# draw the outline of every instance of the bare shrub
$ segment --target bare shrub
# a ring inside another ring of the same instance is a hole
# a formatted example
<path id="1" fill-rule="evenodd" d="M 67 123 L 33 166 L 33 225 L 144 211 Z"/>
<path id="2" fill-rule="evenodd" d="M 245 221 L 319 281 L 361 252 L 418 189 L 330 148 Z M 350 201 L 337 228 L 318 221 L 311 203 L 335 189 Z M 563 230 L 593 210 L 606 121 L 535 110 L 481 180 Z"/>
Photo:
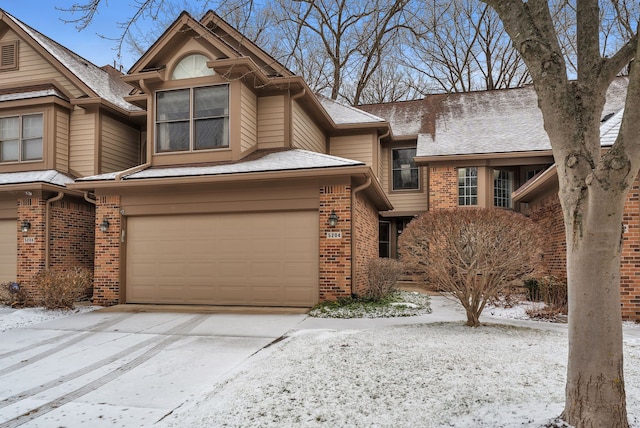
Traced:
<path id="1" fill-rule="evenodd" d="M 24 290 L 19 283 L 15 282 L 8 282 L 0 284 L 0 305 L 5 305 L 13 307 L 23 307 L 27 305 L 27 301 L 26 294 Z"/>
<path id="2" fill-rule="evenodd" d="M 494 299 L 514 282 L 536 273 L 541 267 L 542 234 L 537 225 L 527 217 L 511 211 L 499 209 L 456 209 L 431 211 L 412 221 L 404 231 L 399 241 L 401 259 L 412 272 L 421 273 L 423 280 L 452 295 L 461 302 L 466 311 L 468 326 L 480 326 L 479 318 L 488 300 Z"/>
<path id="3" fill-rule="evenodd" d="M 527 311 L 528 315 L 533 318 L 552 319 L 556 319 L 561 318 L 568 313 L 568 304 L 567 283 L 552 276 L 546 276 L 541 278 L 526 280 L 525 284 L 528 294 L 528 299 L 532 301 L 542 301 L 547 305 L 543 308 L 533 309 Z"/>
<path id="4" fill-rule="evenodd" d="M 368 300 L 372 300 L 376 301 L 385 298 L 395 290 L 395 285 L 400 278 L 404 271 L 402 263 L 394 259 L 384 258 L 376 258 L 368 261 L 367 266 L 367 286 L 362 297 Z"/>
<path id="5" fill-rule="evenodd" d="M 35 279 L 36 285 L 40 293 L 40 300 L 38 304 L 48 309 L 69 309 L 73 308 L 74 303 L 87 295 L 87 290 L 90 289 L 93 280 L 91 272 L 85 268 L 76 267 L 68 270 L 45 270 L 36 275 Z"/>

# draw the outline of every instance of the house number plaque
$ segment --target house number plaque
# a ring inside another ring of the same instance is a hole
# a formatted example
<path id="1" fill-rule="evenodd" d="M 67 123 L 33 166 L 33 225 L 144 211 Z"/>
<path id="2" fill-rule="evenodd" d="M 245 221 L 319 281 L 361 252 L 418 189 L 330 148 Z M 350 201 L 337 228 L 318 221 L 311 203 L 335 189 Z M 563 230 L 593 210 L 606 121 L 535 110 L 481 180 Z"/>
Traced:
<path id="1" fill-rule="evenodd" d="M 326 232 L 326 235 L 327 239 L 341 239 L 342 237 L 342 232 L 340 231 L 334 231 L 330 232 Z"/>
<path id="2" fill-rule="evenodd" d="M 24 237 L 24 243 L 30 244 L 34 244 L 36 241 L 35 237 Z"/>

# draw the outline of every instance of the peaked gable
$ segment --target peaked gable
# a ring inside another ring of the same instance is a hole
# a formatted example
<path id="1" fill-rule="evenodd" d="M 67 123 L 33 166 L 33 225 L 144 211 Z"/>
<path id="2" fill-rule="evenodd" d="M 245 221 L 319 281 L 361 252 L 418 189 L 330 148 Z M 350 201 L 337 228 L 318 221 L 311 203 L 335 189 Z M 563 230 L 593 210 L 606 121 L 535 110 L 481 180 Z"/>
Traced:
<path id="1" fill-rule="evenodd" d="M 120 109 L 130 112 L 141 110 L 123 99 L 129 94 L 132 88 L 120 79 L 114 76 L 32 28 L 6 12 L 0 9 L 0 22 L 4 22 L 24 43 L 44 57 L 46 61 L 68 79 L 88 98 L 100 98 Z"/>

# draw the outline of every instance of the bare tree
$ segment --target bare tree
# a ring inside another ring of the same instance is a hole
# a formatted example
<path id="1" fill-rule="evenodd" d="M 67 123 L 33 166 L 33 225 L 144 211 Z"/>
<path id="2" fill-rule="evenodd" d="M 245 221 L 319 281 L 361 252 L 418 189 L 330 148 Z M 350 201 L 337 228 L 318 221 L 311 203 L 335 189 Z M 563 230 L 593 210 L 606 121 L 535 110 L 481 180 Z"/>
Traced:
<path id="1" fill-rule="evenodd" d="M 561 418 L 575 427 L 628 427 L 624 388 L 620 294 L 620 264 L 622 219 L 625 197 L 640 168 L 640 67 L 632 67 L 630 71 L 627 98 L 619 135 L 614 145 L 603 155 L 600 145 L 600 119 L 607 89 L 614 78 L 639 53 L 637 21 L 627 29 L 627 38 L 619 40 L 619 49 L 607 57 L 603 56 L 600 33 L 602 13 L 598 0 L 576 0 L 575 19 L 577 79 L 573 81 L 568 78 L 569 69 L 561 46 L 548 2 L 541 0 L 483 0 L 497 11 L 516 48 L 526 63 L 532 78 L 557 165 L 560 198 L 566 230 L 569 301 L 569 353 L 565 408 Z M 616 15 L 624 22 L 626 13 L 634 13 L 624 2 L 615 1 Z"/>
<path id="2" fill-rule="evenodd" d="M 542 234 L 532 220 L 515 212 L 498 209 L 463 209 L 430 211 L 409 223 L 399 240 L 401 259 L 411 272 L 415 272 L 425 280 L 439 289 L 452 294 L 465 307 L 468 326 L 475 327 L 480 325 L 479 318 L 487 302 L 495 298 L 511 286 L 513 282 L 534 274 L 541 268 L 542 254 Z"/>

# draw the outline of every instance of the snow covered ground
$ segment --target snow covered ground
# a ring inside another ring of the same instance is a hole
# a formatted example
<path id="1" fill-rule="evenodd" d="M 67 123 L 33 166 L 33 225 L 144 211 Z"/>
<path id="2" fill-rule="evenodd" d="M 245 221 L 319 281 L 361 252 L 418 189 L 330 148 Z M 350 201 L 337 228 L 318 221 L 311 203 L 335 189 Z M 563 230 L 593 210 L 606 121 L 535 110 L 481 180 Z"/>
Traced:
<path id="1" fill-rule="evenodd" d="M 353 329 L 348 321 L 339 328 L 322 328 L 345 320 L 307 319 L 283 340 L 261 351 L 241 364 L 222 383 L 213 384 L 154 425 L 160 427 L 466 427 L 540 427 L 561 413 L 563 403 L 567 346 L 566 325 L 523 320 L 523 308 L 508 309 L 488 308 L 482 319 L 491 323 L 475 329 L 463 326 L 460 309 L 450 302 L 434 299 L 433 314 L 399 320 L 360 320 L 369 327 Z M 631 426 L 640 428 L 640 326 L 625 324 L 625 369 L 628 409 Z M 0 325 L 3 330 L 66 315 L 58 311 L 52 313 L 37 309 L 13 310 L 0 308 Z"/>
<path id="2" fill-rule="evenodd" d="M 4 306 L 0 306 L 0 332 L 23 327 L 69 316 L 75 314 L 89 312 L 101 308 L 98 306 L 78 306 L 72 310 L 47 310 L 43 308 L 33 308 L 15 309 Z"/>

